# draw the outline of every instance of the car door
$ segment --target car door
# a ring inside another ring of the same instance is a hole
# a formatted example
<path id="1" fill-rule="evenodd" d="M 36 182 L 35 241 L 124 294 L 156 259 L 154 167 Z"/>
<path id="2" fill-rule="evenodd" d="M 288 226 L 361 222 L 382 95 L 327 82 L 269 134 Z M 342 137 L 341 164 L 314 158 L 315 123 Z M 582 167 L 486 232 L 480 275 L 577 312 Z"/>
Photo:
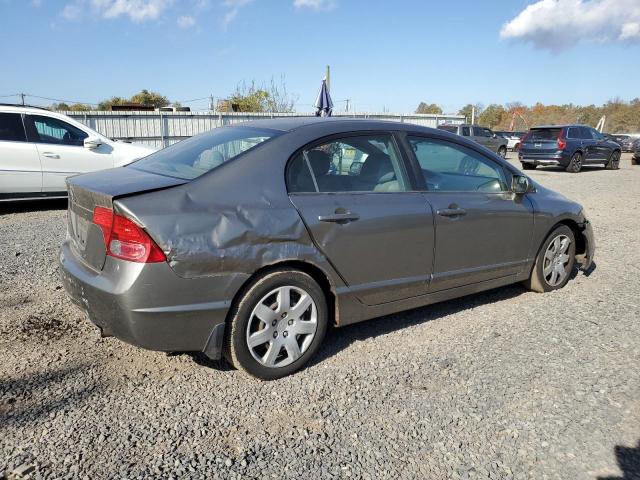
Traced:
<path id="1" fill-rule="evenodd" d="M 596 130 L 592 128 L 586 128 L 590 134 L 593 141 L 593 148 L 594 152 L 592 158 L 595 162 L 601 163 L 607 161 L 611 154 L 611 150 L 608 146 L 605 137 L 601 133 Z"/>
<path id="2" fill-rule="evenodd" d="M 414 152 L 416 164 L 424 179 L 426 190 L 424 195 L 434 210 L 436 234 L 433 274 L 429 289 L 433 292 L 517 274 L 527 265 L 530 252 L 534 218 L 532 205 L 526 196 L 516 196 L 509 191 L 510 177 L 499 163 L 468 147 L 457 143 L 423 136 L 407 136 L 409 150 Z"/>
<path id="3" fill-rule="evenodd" d="M 581 141 L 581 147 L 583 151 L 583 159 L 585 163 L 597 161 L 599 156 L 598 152 L 597 143 L 591 133 L 590 129 L 586 127 L 576 127 L 579 129 Z"/>
<path id="4" fill-rule="evenodd" d="M 83 130 L 60 119 L 43 115 L 25 115 L 25 124 L 30 140 L 36 144 L 42 167 L 42 188 L 44 192 L 61 192 L 66 191 L 65 179 L 69 176 L 109 168 L 114 166 L 111 146 L 102 145 L 94 149 L 84 148 L 84 140 L 89 136 Z"/>
<path id="5" fill-rule="evenodd" d="M 433 219 L 430 207 L 421 193 L 413 191 L 409 182 L 405 165 L 392 134 L 387 132 L 339 136 L 311 144 L 298 153 L 289 163 L 287 171 L 287 185 L 291 201 L 302 217 L 315 243 L 359 300 L 366 305 L 375 305 L 420 295 L 426 293 L 433 262 L 434 234 Z"/>
<path id="6" fill-rule="evenodd" d="M 34 143 L 28 143 L 23 123 L 23 119 L 21 113 L 0 112 L 0 197 L 11 198 L 28 195 L 33 193 L 40 194 L 42 189 L 42 170 L 37 149 Z"/>

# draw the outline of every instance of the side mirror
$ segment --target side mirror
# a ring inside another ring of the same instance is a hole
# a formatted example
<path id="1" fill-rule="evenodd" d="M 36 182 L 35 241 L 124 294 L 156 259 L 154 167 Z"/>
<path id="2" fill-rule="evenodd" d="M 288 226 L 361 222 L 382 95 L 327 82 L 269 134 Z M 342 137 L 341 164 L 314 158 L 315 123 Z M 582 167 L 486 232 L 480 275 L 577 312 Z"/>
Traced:
<path id="1" fill-rule="evenodd" d="M 91 137 L 84 139 L 83 143 L 85 148 L 90 149 L 96 149 L 102 145 L 102 141 L 101 140 L 97 138 L 92 138 Z"/>
<path id="2" fill-rule="evenodd" d="M 498 137 L 497 134 L 493 133 L 492 136 L 494 139 Z"/>
<path id="3" fill-rule="evenodd" d="M 528 177 L 521 175 L 513 175 L 512 180 L 512 184 L 511 189 L 513 193 L 517 195 L 521 195 L 525 194 L 530 191 L 530 185 Z"/>

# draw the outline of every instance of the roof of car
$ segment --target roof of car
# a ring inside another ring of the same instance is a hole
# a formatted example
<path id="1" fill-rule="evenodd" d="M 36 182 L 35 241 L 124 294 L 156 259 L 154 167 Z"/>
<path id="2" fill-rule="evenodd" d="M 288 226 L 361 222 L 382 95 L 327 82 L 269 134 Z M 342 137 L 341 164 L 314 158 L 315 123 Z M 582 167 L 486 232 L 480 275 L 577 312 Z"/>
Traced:
<path id="1" fill-rule="evenodd" d="M 29 110 L 42 111 L 42 110 L 51 111 L 45 107 L 34 106 L 30 105 L 13 104 L 7 103 L 0 103 L 0 110 L 17 110 L 15 109 L 24 110 Z"/>
<path id="2" fill-rule="evenodd" d="M 295 117 L 282 117 L 269 119 L 257 120 L 235 124 L 237 126 L 242 126 L 264 128 L 282 131 L 291 131 L 306 127 L 319 127 L 340 124 L 348 124 L 361 126 L 363 129 L 368 128 L 375 129 L 379 128 L 386 129 L 393 127 L 393 129 L 402 129 L 409 125 L 418 129 L 425 128 L 415 124 L 408 124 L 386 120 L 374 119 L 368 119 L 349 117 Z"/>
<path id="3" fill-rule="evenodd" d="M 551 124 L 552 125 L 542 125 L 531 127 L 531 129 L 535 129 L 554 128 L 558 128 L 577 127 L 587 127 L 592 128 L 587 125 L 579 124 L 559 124 L 555 125 Z"/>

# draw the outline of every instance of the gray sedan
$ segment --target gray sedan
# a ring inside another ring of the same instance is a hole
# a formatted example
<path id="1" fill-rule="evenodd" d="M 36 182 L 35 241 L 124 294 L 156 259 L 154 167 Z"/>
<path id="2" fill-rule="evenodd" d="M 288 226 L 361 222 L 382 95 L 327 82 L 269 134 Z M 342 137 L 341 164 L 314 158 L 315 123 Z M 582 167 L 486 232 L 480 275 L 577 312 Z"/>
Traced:
<path id="1" fill-rule="evenodd" d="M 234 366 L 262 379 L 276 379 L 302 367 L 317 351 L 330 324 L 341 326 L 518 282 L 539 293 L 559 289 L 567 283 L 576 262 L 588 269 L 592 261 L 595 246 L 591 227 L 580 205 L 539 185 L 483 146 L 448 132 L 404 124 L 348 119 L 286 118 L 221 128 L 186 140 L 125 167 L 69 178 L 68 236 L 59 255 L 65 289 L 103 333 L 142 347 L 165 351 L 200 351 L 215 360 L 224 355 Z"/>

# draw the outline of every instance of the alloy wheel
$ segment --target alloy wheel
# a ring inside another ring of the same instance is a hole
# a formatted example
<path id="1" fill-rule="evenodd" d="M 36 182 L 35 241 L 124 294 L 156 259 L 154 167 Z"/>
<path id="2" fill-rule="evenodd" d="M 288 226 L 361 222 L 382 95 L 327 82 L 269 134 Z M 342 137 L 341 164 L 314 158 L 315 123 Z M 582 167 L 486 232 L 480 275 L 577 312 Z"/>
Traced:
<path id="1" fill-rule="evenodd" d="M 571 243 L 571 239 L 565 235 L 559 235 L 553 239 L 547 248 L 544 256 L 543 273 L 544 278 L 548 285 L 554 287 L 561 284 L 569 274 L 567 266 L 570 261 L 569 250 Z"/>
<path id="2" fill-rule="evenodd" d="M 283 367 L 292 363 L 302 356 L 311 344 L 316 334 L 318 326 L 318 316 L 316 304 L 310 294 L 301 288 L 289 285 L 276 288 L 265 295 L 254 308 L 247 325 L 246 338 L 247 345 L 254 359 L 262 365 L 271 368 Z"/>

